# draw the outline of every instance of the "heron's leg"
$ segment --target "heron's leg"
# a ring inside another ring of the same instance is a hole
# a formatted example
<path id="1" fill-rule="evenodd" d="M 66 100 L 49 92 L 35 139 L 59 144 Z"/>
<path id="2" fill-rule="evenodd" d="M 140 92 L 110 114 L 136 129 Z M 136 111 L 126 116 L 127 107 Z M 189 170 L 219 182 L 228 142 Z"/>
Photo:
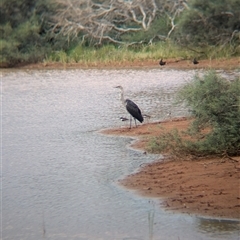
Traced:
<path id="1" fill-rule="evenodd" d="M 132 116 L 130 114 L 130 130 L 131 128 Z"/>
<path id="2" fill-rule="evenodd" d="M 134 117 L 135 123 L 135 127 L 137 127 L 136 119 Z"/>

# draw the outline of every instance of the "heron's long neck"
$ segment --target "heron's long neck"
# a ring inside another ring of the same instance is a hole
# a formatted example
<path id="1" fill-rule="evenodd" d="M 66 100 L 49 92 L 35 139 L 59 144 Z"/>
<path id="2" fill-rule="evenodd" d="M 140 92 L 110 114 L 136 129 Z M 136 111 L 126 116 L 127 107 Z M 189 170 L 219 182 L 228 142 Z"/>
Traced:
<path id="1" fill-rule="evenodd" d="M 121 89 L 121 100 L 123 105 L 125 106 L 125 102 L 123 89 Z"/>

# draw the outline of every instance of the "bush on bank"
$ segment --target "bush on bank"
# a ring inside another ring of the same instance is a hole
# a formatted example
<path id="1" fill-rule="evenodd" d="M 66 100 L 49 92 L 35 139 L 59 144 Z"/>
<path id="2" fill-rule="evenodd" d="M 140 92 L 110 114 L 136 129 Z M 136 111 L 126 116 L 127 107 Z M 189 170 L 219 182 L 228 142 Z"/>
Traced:
<path id="1" fill-rule="evenodd" d="M 176 130 L 173 131 L 152 139 L 149 145 L 149 150 L 155 152 L 170 151 L 174 154 L 190 154 L 198 156 L 204 156 L 214 154 L 232 156 L 240 155 L 240 78 L 238 77 L 233 80 L 229 80 L 222 77 L 214 71 L 209 71 L 203 76 L 196 75 L 192 81 L 181 88 L 176 96 L 179 102 L 184 102 L 190 110 L 192 114 L 193 121 L 188 130 L 184 133 L 180 133 Z"/>

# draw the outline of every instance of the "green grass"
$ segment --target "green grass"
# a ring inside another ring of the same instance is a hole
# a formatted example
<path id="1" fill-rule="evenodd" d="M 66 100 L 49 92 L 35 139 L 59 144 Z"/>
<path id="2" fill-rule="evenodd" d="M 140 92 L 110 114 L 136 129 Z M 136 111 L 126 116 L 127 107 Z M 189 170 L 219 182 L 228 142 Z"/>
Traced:
<path id="1" fill-rule="evenodd" d="M 159 60 L 160 58 L 167 59 L 171 58 L 192 59 L 196 57 L 199 59 L 210 59 L 225 58 L 229 58 L 233 56 L 240 56 L 240 47 L 234 48 L 230 46 L 211 47 L 209 46 L 203 49 L 191 49 L 178 46 L 174 44 L 170 42 L 161 42 L 155 43 L 151 45 L 131 46 L 126 46 L 122 45 L 117 47 L 113 45 L 105 45 L 99 48 L 89 47 L 85 47 L 81 45 L 76 46 L 68 51 L 57 51 L 53 52 L 46 57 L 44 61 L 47 62 L 75 63 L 91 64 L 100 62 L 108 64 L 111 63 L 119 63 L 139 61 L 154 60 Z"/>
<path id="2" fill-rule="evenodd" d="M 174 58 L 178 56 L 182 56 L 185 58 L 190 57 L 190 53 L 188 51 L 182 50 L 175 46 L 167 43 L 160 43 L 147 46 L 142 46 L 138 48 L 122 46 L 116 47 L 112 45 L 107 45 L 97 49 L 92 47 L 86 47 L 79 45 L 72 49 L 67 52 L 61 51 L 53 52 L 44 60 L 47 62 L 63 62 L 67 63 L 72 62 L 81 63 L 85 63 L 85 64 L 97 62 L 107 63 L 111 63 L 131 61 L 143 61 L 151 59 L 156 60 L 160 58 Z"/>

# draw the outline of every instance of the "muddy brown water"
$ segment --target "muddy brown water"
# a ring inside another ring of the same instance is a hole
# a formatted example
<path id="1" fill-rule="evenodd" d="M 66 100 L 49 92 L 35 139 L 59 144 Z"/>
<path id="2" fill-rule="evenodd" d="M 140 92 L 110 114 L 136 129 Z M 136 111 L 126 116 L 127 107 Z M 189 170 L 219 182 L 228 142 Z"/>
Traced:
<path id="1" fill-rule="evenodd" d="M 64 70 L 6 70 L 1 72 L 2 122 L 2 168 L 1 172 L 2 212 L 2 239 L 57 239 L 102 239 L 106 240 L 143 239 L 239 239 L 239 220 L 217 219 L 166 212 L 159 207 L 159 202 L 155 199 L 141 197 L 119 186 L 117 180 L 136 170 L 141 164 L 153 161 L 159 157 L 134 150 L 128 147 L 132 139 L 126 138 L 105 136 L 97 132 L 102 129 L 125 126 L 129 122 L 121 122 L 120 117 L 129 117 L 120 102 L 118 90 L 113 87 L 121 84 L 126 91 L 126 96 L 138 104 L 143 113 L 151 116 L 149 122 L 168 118 L 169 111 L 173 117 L 184 116 L 188 114 L 188 110 L 183 106 L 177 106 L 173 104 L 175 94 L 178 88 L 191 79 L 197 71 L 201 74 L 202 70 L 165 70 L 157 68 L 137 70 L 132 69 L 106 70 L 89 69 L 85 70 L 76 69 Z M 223 72 L 224 76 L 233 74 Z"/>

